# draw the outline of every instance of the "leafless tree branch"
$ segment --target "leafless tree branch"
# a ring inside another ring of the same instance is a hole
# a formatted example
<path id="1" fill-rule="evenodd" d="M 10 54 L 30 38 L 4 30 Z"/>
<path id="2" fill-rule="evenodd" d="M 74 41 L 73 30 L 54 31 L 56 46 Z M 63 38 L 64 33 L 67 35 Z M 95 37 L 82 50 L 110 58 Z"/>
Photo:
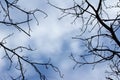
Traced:
<path id="1" fill-rule="evenodd" d="M 34 74 L 39 75 L 39 79 L 42 80 L 47 80 L 46 74 L 45 74 L 40 70 L 40 66 L 42 66 L 46 68 L 47 69 L 51 67 L 54 71 L 59 73 L 60 77 L 62 77 L 62 75 L 59 69 L 50 62 L 50 59 L 49 61 L 44 63 L 38 62 L 33 62 L 33 60 L 29 60 L 31 59 L 27 56 L 22 55 L 21 52 L 22 54 L 25 50 L 30 51 L 34 51 L 30 46 L 26 47 L 20 45 L 15 48 L 9 47 L 5 45 L 7 44 L 6 39 L 7 39 L 15 33 L 11 33 L 13 34 L 10 34 L 1 40 L 0 45 L 0 49 L 1 47 L 4 51 L 5 57 L 4 55 L 3 59 L 6 59 L 10 62 L 6 62 L 11 64 L 7 66 L 9 66 L 9 70 L 13 68 L 11 67 L 14 67 L 14 72 L 16 69 L 19 73 L 19 75 L 15 74 L 17 75 L 11 75 L 10 73 L 10 79 L 8 80 L 12 79 L 10 80 L 27 80 L 27 75 L 26 77 L 27 70 L 25 68 L 25 64 L 27 64 L 33 68 L 36 73 Z M 22 8 L 17 3 L 21 0 L 3 0 L 1 1 L 0 2 L 0 24 L 4 25 L 4 27 L 12 28 L 13 27 L 18 30 L 24 33 L 29 36 L 30 36 L 31 28 L 30 22 L 33 20 L 36 20 L 37 24 L 39 24 L 39 21 L 37 19 L 35 14 L 38 12 L 43 13 L 47 18 L 47 14 L 43 11 L 39 9 L 36 9 L 28 11 Z M 17 18 L 22 17 L 20 16 L 16 16 L 12 13 L 17 12 L 17 11 L 21 13 L 21 15 L 24 16 L 24 20 L 21 19 L 17 20 L 14 19 L 14 15 Z M 29 30 L 26 30 L 22 27 L 26 27 L 23 25 L 27 25 L 27 29 Z"/>
<path id="2" fill-rule="evenodd" d="M 48 4 L 60 10 L 61 10 L 64 15 L 61 18 L 65 17 L 69 15 L 74 16 L 75 18 L 74 23 L 76 20 L 80 20 L 79 23 L 83 25 L 79 27 L 81 28 L 80 36 L 74 37 L 72 38 L 75 39 L 80 39 L 84 44 L 88 51 L 88 53 L 85 52 L 85 53 L 80 56 L 80 60 L 75 58 L 73 54 L 71 54 L 71 58 L 76 64 L 74 68 L 78 65 L 80 66 L 89 64 L 94 65 L 99 64 L 97 63 L 110 62 L 111 64 L 110 66 L 109 64 L 112 73 L 113 74 L 105 79 L 112 80 L 113 80 L 112 78 L 113 76 L 117 77 L 113 79 L 117 80 L 116 79 L 120 80 L 120 60 L 120 38 L 119 34 L 120 30 L 120 13 L 119 15 L 120 10 L 117 8 L 120 8 L 119 3 L 120 5 L 120 1 L 118 0 L 114 1 L 117 3 L 112 5 L 110 4 L 109 4 L 108 0 L 100 0 L 96 1 L 97 6 L 96 6 L 88 0 L 81 0 L 77 2 L 78 1 L 73 0 L 74 5 L 66 8 L 57 7 L 57 6 L 49 2 Z M 116 17 L 112 18 L 113 17 L 109 14 L 112 13 L 107 11 L 109 10 L 113 10 L 115 9 L 119 10 L 114 13 L 116 14 L 112 14 Z M 92 60 L 89 59 L 93 58 L 92 59 Z M 112 0 L 110 1 L 113 2 Z M 116 60 L 117 58 L 117 62 Z"/>

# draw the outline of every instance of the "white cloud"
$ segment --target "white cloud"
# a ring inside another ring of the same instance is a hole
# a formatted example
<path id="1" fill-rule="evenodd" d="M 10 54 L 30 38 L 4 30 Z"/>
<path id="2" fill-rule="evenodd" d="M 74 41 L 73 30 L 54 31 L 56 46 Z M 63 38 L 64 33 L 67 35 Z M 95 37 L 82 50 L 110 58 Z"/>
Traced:
<path id="1" fill-rule="evenodd" d="M 37 48 L 38 49 L 45 54 L 50 55 L 52 54 L 50 53 L 56 54 L 60 53 L 64 44 L 63 45 L 64 40 L 67 40 L 69 42 L 71 41 L 72 43 L 72 35 L 75 33 L 73 32 L 79 28 L 77 27 L 72 27 L 70 23 L 64 22 L 61 21 L 61 22 L 58 22 L 58 19 L 55 18 L 57 18 L 57 14 L 53 14 L 55 15 L 47 16 L 49 17 L 45 19 L 40 22 L 39 26 L 33 25 L 35 27 L 32 27 L 32 31 L 33 31 L 31 35 L 33 36 L 31 37 L 34 44 Z M 62 24 L 60 23 L 62 22 Z M 69 44 L 71 44 L 70 42 Z"/>

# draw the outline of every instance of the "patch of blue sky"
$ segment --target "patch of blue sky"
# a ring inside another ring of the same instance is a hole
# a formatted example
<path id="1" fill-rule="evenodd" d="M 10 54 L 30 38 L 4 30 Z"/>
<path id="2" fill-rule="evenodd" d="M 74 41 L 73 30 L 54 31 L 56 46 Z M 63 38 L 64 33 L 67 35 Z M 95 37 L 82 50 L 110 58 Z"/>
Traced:
<path id="1" fill-rule="evenodd" d="M 60 21 L 56 18 L 58 18 L 60 14 L 56 9 L 51 7 L 46 4 L 48 2 L 45 0 L 40 0 L 42 1 L 36 0 L 31 1 L 29 0 L 20 0 L 18 4 L 23 8 L 29 9 L 33 9 L 38 8 L 47 12 L 48 16 L 48 18 L 44 19 L 41 20 L 41 15 L 39 16 L 36 15 L 40 23 L 38 27 L 35 23 L 32 23 L 31 29 L 32 28 L 31 38 L 26 39 L 26 36 L 22 36 L 25 34 L 21 33 L 17 34 L 14 36 L 14 40 L 12 39 L 13 37 L 10 38 L 9 42 L 13 43 L 9 45 L 13 45 L 12 46 L 17 44 L 20 45 L 24 45 L 28 46 L 30 44 L 34 50 L 34 47 L 36 50 L 30 53 L 26 51 L 27 52 L 23 55 L 27 55 L 32 59 L 34 59 L 34 61 L 45 62 L 47 62 L 50 57 L 51 59 L 51 63 L 52 63 L 58 67 L 59 67 L 62 73 L 63 75 L 64 73 L 64 77 L 65 78 L 61 79 L 58 74 L 53 72 L 54 71 L 46 70 L 45 68 L 41 67 L 39 68 L 42 72 L 46 74 L 48 78 L 49 78 L 52 80 L 104 80 L 103 78 L 105 66 L 95 68 L 94 70 L 90 69 L 92 67 L 90 66 L 86 66 L 79 69 L 72 70 L 75 64 L 69 57 L 71 53 L 71 52 L 76 54 L 77 55 L 83 54 L 84 52 L 84 48 L 81 47 L 80 44 L 79 40 L 73 40 L 72 37 L 76 35 L 76 31 L 78 31 L 79 24 L 77 27 L 73 27 L 74 25 L 73 23 L 72 27 L 70 23 L 72 21 L 71 18 L 67 18 L 66 21 L 64 19 Z M 28 66 L 26 66 L 26 68 L 28 71 L 28 73 L 26 74 L 28 78 L 28 80 L 38 80 L 38 77 L 32 68 Z M 52 2 L 60 6 L 65 7 L 69 6 L 68 4 L 70 1 L 63 3 L 64 0 L 60 1 L 50 0 Z M 14 20 L 20 20 L 24 19 L 24 16 L 19 13 L 16 12 L 15 15 L 13 15 L 16 19 Z M 17 16 L 18 14 L 20 18 L 15 17 Z M 7 27 L 8 31 L 7 29 L 8 33 L 10 31 Z M 5 30 L 2 32 L 6 31 L 6 27 L 5 26 Z M 25 26 L 26 28 L 26 25 L 22 25 Z M 73 3 L 69 4 L 72 5 L 72 4 Z M 14 12 L 15 11 L 11 12 L 14 13 Z M 13 30 L 12 30 L 13 32 L 15 31 Z M 42 17 L 44 16 L 43 14 Z M 5 33 L 1 33 L 3 34 Z"/>

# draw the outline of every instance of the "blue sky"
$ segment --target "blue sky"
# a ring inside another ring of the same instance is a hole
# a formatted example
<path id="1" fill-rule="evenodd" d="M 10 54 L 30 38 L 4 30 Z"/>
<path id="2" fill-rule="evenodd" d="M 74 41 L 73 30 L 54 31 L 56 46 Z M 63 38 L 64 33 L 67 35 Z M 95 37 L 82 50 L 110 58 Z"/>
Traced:
<path id="1" fill-rule="evenodd" d="M 32 9 L 38 8 L 44 11 L 48 14 L 48 17 L 44 19 L 44 14 L 40 13 L 38 13 L 36 14 L 37 18 L 39 21 L 39 25 L 36 24 L 36 22 L 31 23 L 31 27 L 32 31 L 31 33 L 31 37 L 24 35 L 24 33 L 16 31 L 13 31 L 9 32 L 9 30 L 5 29 L 4 29 L 0 32 L 1 36 L 0 39 L 1 39 L 6 36 L 10 33 L 14 32 L 17 33 L 12 36 L 7 40 L 8 42 L 8 44 L 6 45 L 14 47 L 18 45 L 31 45 L 34 50 L 35 48 L 35 51 L 31 53 L 24 51 L 26 52 L 20 55 L 27 55 L 32 59 L 35 61 L 39 61 L 42 62 L 46 61 L 50 58 L 51 58 L 51 62 L 56 66 L 58 66 L 64 76 L 64 79 L 60 78 L 58 74 L 54 72 L 44 70 L 44 68 L 41 68 L 44 73 L 48 75 L 49 80 L 105 80 L 105 76 L 106 76 L 104 72 L 107 67 L 102 65 L 97 65 L 94 70 L 92 70 L 92 66 L 84 66 L 80 68 L 77 67 L 74 71 L 73 68 L 75 63 L 69 58 L 70 54 L 73 53 L 77 56 L 83 53 L 84 53 L 84 47 L 79 46 L 81 45 L 81 44 L 80 40 L 75 40 L 71 38 L 75 36 L 80 33 L 79 32 L 80 23 L 72 24 L 70 23 L 74 20 L 70 17 L 66 17 L 61 20 L 59 20 L 57 19 L 61 16 L 61 12 L 47 4 L 46 5 L 47 1 L 45 0 L 20 0 L 18 4 L 22 6 L 21 7 L 29 10 Z M 49 0 L 53 3 L 58 6 L 66 7 L 72 5 L 72 0 Z M 1 59 L 0 61 L 0 75 L 8 76 L 6 74 L 6 70 L 5 66 L 7 65 L 5 61 L 6 60 Z M 39 79 L 37 77 L 33 71 L 29 66 L 26 66 L 26 70 L 27 68 L 31 74 L 32 71 L 32 76 L 30 73 L 29 75 L 31 79 L 31 80 L 35 80 Z M 1 57 L 4 55 L 0 54 L 0 58 Z M 2 53 L 2 50 L 0 50 L 0 53 Z M 1 73 L 2 71 L 3 73 L 2 75 Z"/>

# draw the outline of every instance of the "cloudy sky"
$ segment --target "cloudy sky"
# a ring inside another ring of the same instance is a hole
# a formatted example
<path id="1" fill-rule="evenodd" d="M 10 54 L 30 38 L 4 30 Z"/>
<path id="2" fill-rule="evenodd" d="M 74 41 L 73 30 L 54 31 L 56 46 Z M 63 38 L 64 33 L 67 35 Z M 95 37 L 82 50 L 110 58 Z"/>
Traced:
<path id="1" fill-rule="evenodd" d="M 46 0 L 20 0 L 18 4 L 22 6 L 21 7 L 28 9 L 28 10 L 38 8 L 44 11 L 48 14 L 48 18 L 44 18 L 45 15 L 41 13 L 37 13 L 36 15 L 38 20 L 39 20 L 39 24 L 38 26 L 36 22 L 31 23 L 31 27 L 32 31 L 31 33 L 31 37 L 29 37 L 25 35 L 21 32 L 16 32 L 18 33 L 12 36 L 8 39 L 8 46 L 25 45 L 31 45 L 34 50 L 36 51 L 32 52 L 32 55 L 28 55 L 35 61 L 37 61 L 38 60 L 42 62 L 46 61 L 50 58 L 51 58 L 51 62 L 60 69 L 62 74 L 64 74 L 64 78 L 60 78 L 58 74 L 54 72 L 45 72 L 50 80 L 105 80 L 105 67 L 101 65 L 97 65 L 94 70 L 93 68 L 92 70 L 92 66 L 84 66 L 80 68 L 76 67 L 77 68 L 73 70 L 73 68 L 75 64 L 69 57 L 72 52 L 73 54 L 77 56 L 83 53 L 84 48 L 82 47 L 81 46 L 81 42 L 78 40 L 73 39 L 71 38 L 75 36 L 80 33 L 79 32 L 80 23 L 71 24 L 72 20 L 73 21 L 72 17 L 66 17 L 61 20 L 58 20 L 62 13 L 58 10 L 49 5 L 48 5 Z M 50 0 L 50 2 L 51 2 L 58 6 L 65 7 L 72 5 L 72 0 Z M 12 32 L 7 31 L 7 29 L 3 29 L 0 33 L 1 33 L 1 39 L 5 36 Z M 6 61 L 1 60 L 0 62 L 1 66 L 0 71 L 3 71 L 4 66 L 6 65 L 5 62 Z M 37 80 L 36 76 L 34 74 L 34 78 L 33 76 L 29 78 L 33 78 L 30 80 Z M 4 55 L 0 54 L 1 57 Z M 27 52 L 23 54 L 28 54 Z M 4 76 L 7 74 L 4 73 L 2 74 L 5 74 Z M 2 54 L 2 51 L 1 52 Z M 32 70 L 31 71 L 32 73 Z"/>

